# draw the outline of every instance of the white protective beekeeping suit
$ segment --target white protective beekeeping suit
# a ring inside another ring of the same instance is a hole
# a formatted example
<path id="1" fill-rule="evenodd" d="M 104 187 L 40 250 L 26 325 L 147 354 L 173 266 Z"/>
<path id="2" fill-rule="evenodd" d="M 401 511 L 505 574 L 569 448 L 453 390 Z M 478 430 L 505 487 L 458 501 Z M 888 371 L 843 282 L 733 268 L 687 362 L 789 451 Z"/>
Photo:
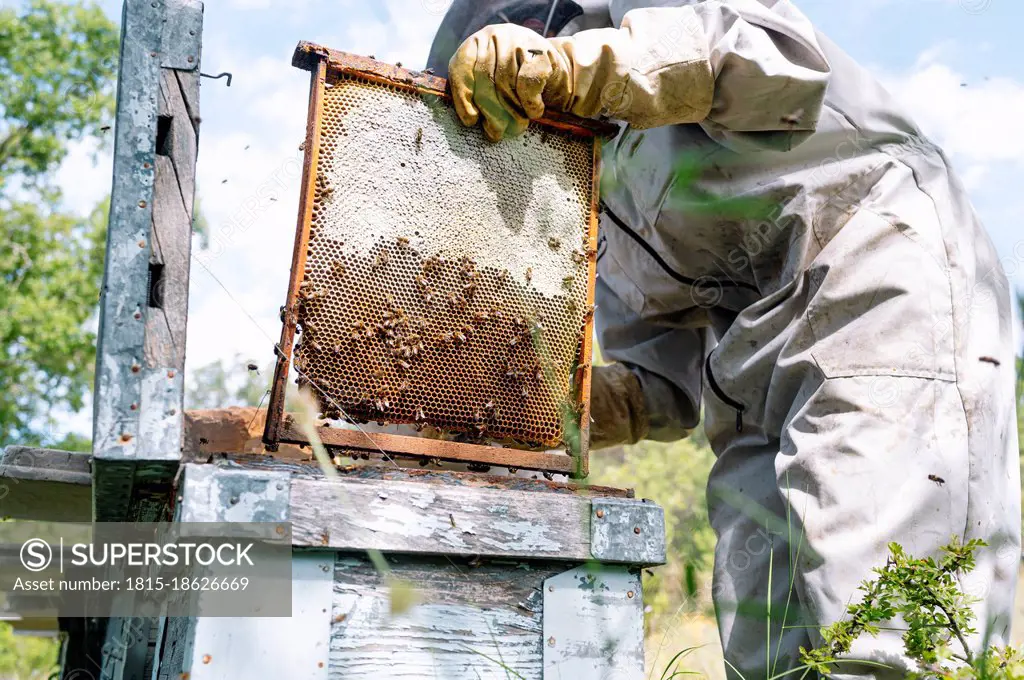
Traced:
<path id="1" fill-rule="evenodd" d="M 927 139 L 869 74 L 815 30 L 789 1 L 613 2 L 558 9 L 555 30 L 574 37 L 535 45 L 556 67 L 543 92 L 544 104 L 583 115 L 605 115 L 628 122 L 604 151 L 596 320 L 603 354 L 619 364 L 595 374 L 595 411 L 617 415 L 593 426 L 605 442 L 680 438 L 696 425 L 703 404 L 707 434 L 717 457 L 708 485 L 710 519 L 717 536 L 713 590 L 726 659 L 748 679 L 763 678 L 795 665 L 799 648 L 819 645 L 818 627 L 840 619 L 862 580 L 885 561 L 890 540 L 917 557 L 933 554 L 953 537 L 988 541 L 962 588 L 977 599 L 978 644 L 1007 642 L 1020 550 L 1020 511 L 1009 286 L 994 249 L 942 151 Z M 431 63 L 441 72 L 458 43 L 492 19 L 496 5 L 504 17 L 521 10 L 543 17 L 550 3 L 455 3 L 436 40 Z M 888 631 L 855 644 L 851 658 L 890 664 L 894 671 L 843 663 L 838 677 L 903 677 L 900 633 Z M 767 649 L 764 607 L 769 598 L 776 616 Z M 487 38 L 500 55 L 507 34 Z M 501 121 L 484 127 L 492 137 L 501 136 Z"/>

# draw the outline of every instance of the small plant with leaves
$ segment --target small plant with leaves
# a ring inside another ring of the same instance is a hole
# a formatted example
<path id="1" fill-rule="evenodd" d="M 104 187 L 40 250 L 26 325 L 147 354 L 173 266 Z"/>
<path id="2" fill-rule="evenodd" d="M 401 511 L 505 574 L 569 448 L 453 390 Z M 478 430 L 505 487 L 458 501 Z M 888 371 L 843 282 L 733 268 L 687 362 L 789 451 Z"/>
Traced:
<path id="1" fill-rule="evenodd" d="M 975 654 L 967 639 L 976 633 L 971 605 L 975 600 L 960 592 L 957 576 L 972 570 L 975 565 L 974 551 L 986 543 L 976 539 L 963 543 L 955 539 L 943 548 L 941 558 L 913 558 L 897 543 L 890 544 L 890 555 L 885 565 L 875 569 L 877 579 L 864 582 L 860 588 L 864 595 L 861 601 L 848 607 L 846 618 L 822 630 L 824 645 L 812 650 L 801 650 L 802 660 L 809 670 L 827 676 L 850 650 L 854 641 L 864 633 L 875 635 L 892 620 L 901 620 L 906 626 L 903 638 L 906 655 L 918 668 L 907 677 L 921 679 L 957 679 L 982 678 L 995 680 L 1024 678 L 1024 659 L 1014 649 L 990 647 Z"/>

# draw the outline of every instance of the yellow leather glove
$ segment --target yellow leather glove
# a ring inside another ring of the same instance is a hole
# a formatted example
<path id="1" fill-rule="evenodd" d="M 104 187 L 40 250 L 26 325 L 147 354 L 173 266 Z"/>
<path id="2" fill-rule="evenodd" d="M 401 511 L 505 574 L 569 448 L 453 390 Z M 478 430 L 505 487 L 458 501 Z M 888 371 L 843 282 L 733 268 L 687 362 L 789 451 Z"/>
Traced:
<path id="1" fill-rule="evenodd" d="M 650 427 L 649 419 L 640 381 L 630 369 L 620 363 L 602 366 L 595 366 L 592 370 L 590 407 L 591 411 L 590 446 L 595 449 L 624 444 L 633 444 L 647 437 Z"/>
<path id="2" fill-rule="evenodd" d="M 512 24 L 487 26 L 465 40 L 449 63 L 449 81 L 457 113 L 464 125 L 475 125 L 482 116 L 485 134 L 493 141 L 523 133 L 530 119 L 540 118 L 548 107 L 582 117 L 605 115 L 623 120 L 638 128 L 703 121 L 711 109 L 715 84 L 702 25 L 690 7 L 637 9 L 626 14 L 620 29 L 599 29 L 583 31 L 571 37 L 547 39 L 527 28 Z"/>

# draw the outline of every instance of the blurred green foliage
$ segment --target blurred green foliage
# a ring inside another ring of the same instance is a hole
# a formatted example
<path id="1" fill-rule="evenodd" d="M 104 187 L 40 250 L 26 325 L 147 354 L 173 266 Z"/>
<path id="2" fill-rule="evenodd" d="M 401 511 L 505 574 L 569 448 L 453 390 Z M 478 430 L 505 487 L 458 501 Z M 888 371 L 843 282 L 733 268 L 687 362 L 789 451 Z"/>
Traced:
<path id="1" fill-rule="evenodd" d="M 15 680 L 45 680 L 58 670 L 57 661 L 58 644 L 54 638 L 42 638 L 15 634 L 11 626 L 5 623 L 0 623 L 0 678 Z"/>
<path id="2" fill-rule="evenodd" d="M 88 326 L 95 314 L 102 271 L 106 203 L 85 217 L 65 212 L 53 179 L 72 142 L 92 137 L 102 145 L 113 118 L 115 71 L 119 40 L 118 29 L 97 6 L 49 0 L 30 0 L 22 5 L 0 8 L 0 231 L 5 237 L 0 254 L 0 380 L 0 445 L 15 443 L 56 445 L 62 438 L 51 434 L 55 410 L 66 413 L 80 409 L 92 379 L 95 336 Z M 80 448 L 81 441 L 65 442 Z"/>

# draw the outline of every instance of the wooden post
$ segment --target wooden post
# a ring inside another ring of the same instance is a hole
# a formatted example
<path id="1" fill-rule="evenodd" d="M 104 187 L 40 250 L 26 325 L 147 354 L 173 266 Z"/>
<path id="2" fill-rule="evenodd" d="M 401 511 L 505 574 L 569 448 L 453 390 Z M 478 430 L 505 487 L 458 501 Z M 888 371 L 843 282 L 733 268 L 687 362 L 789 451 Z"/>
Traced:
<path id="1" fill-rule="evenodd" d="M 166 498 L 181 457 L 185 344 L 191 235 L 199 119 L 199 76 L 203 6 L 198 0 L 125 0 L 123 13 L 112 194 L 101 305 L 94 401 L 93 468 L 93 510 L 96 521 L 157 520 L 166 514 Z"/>

